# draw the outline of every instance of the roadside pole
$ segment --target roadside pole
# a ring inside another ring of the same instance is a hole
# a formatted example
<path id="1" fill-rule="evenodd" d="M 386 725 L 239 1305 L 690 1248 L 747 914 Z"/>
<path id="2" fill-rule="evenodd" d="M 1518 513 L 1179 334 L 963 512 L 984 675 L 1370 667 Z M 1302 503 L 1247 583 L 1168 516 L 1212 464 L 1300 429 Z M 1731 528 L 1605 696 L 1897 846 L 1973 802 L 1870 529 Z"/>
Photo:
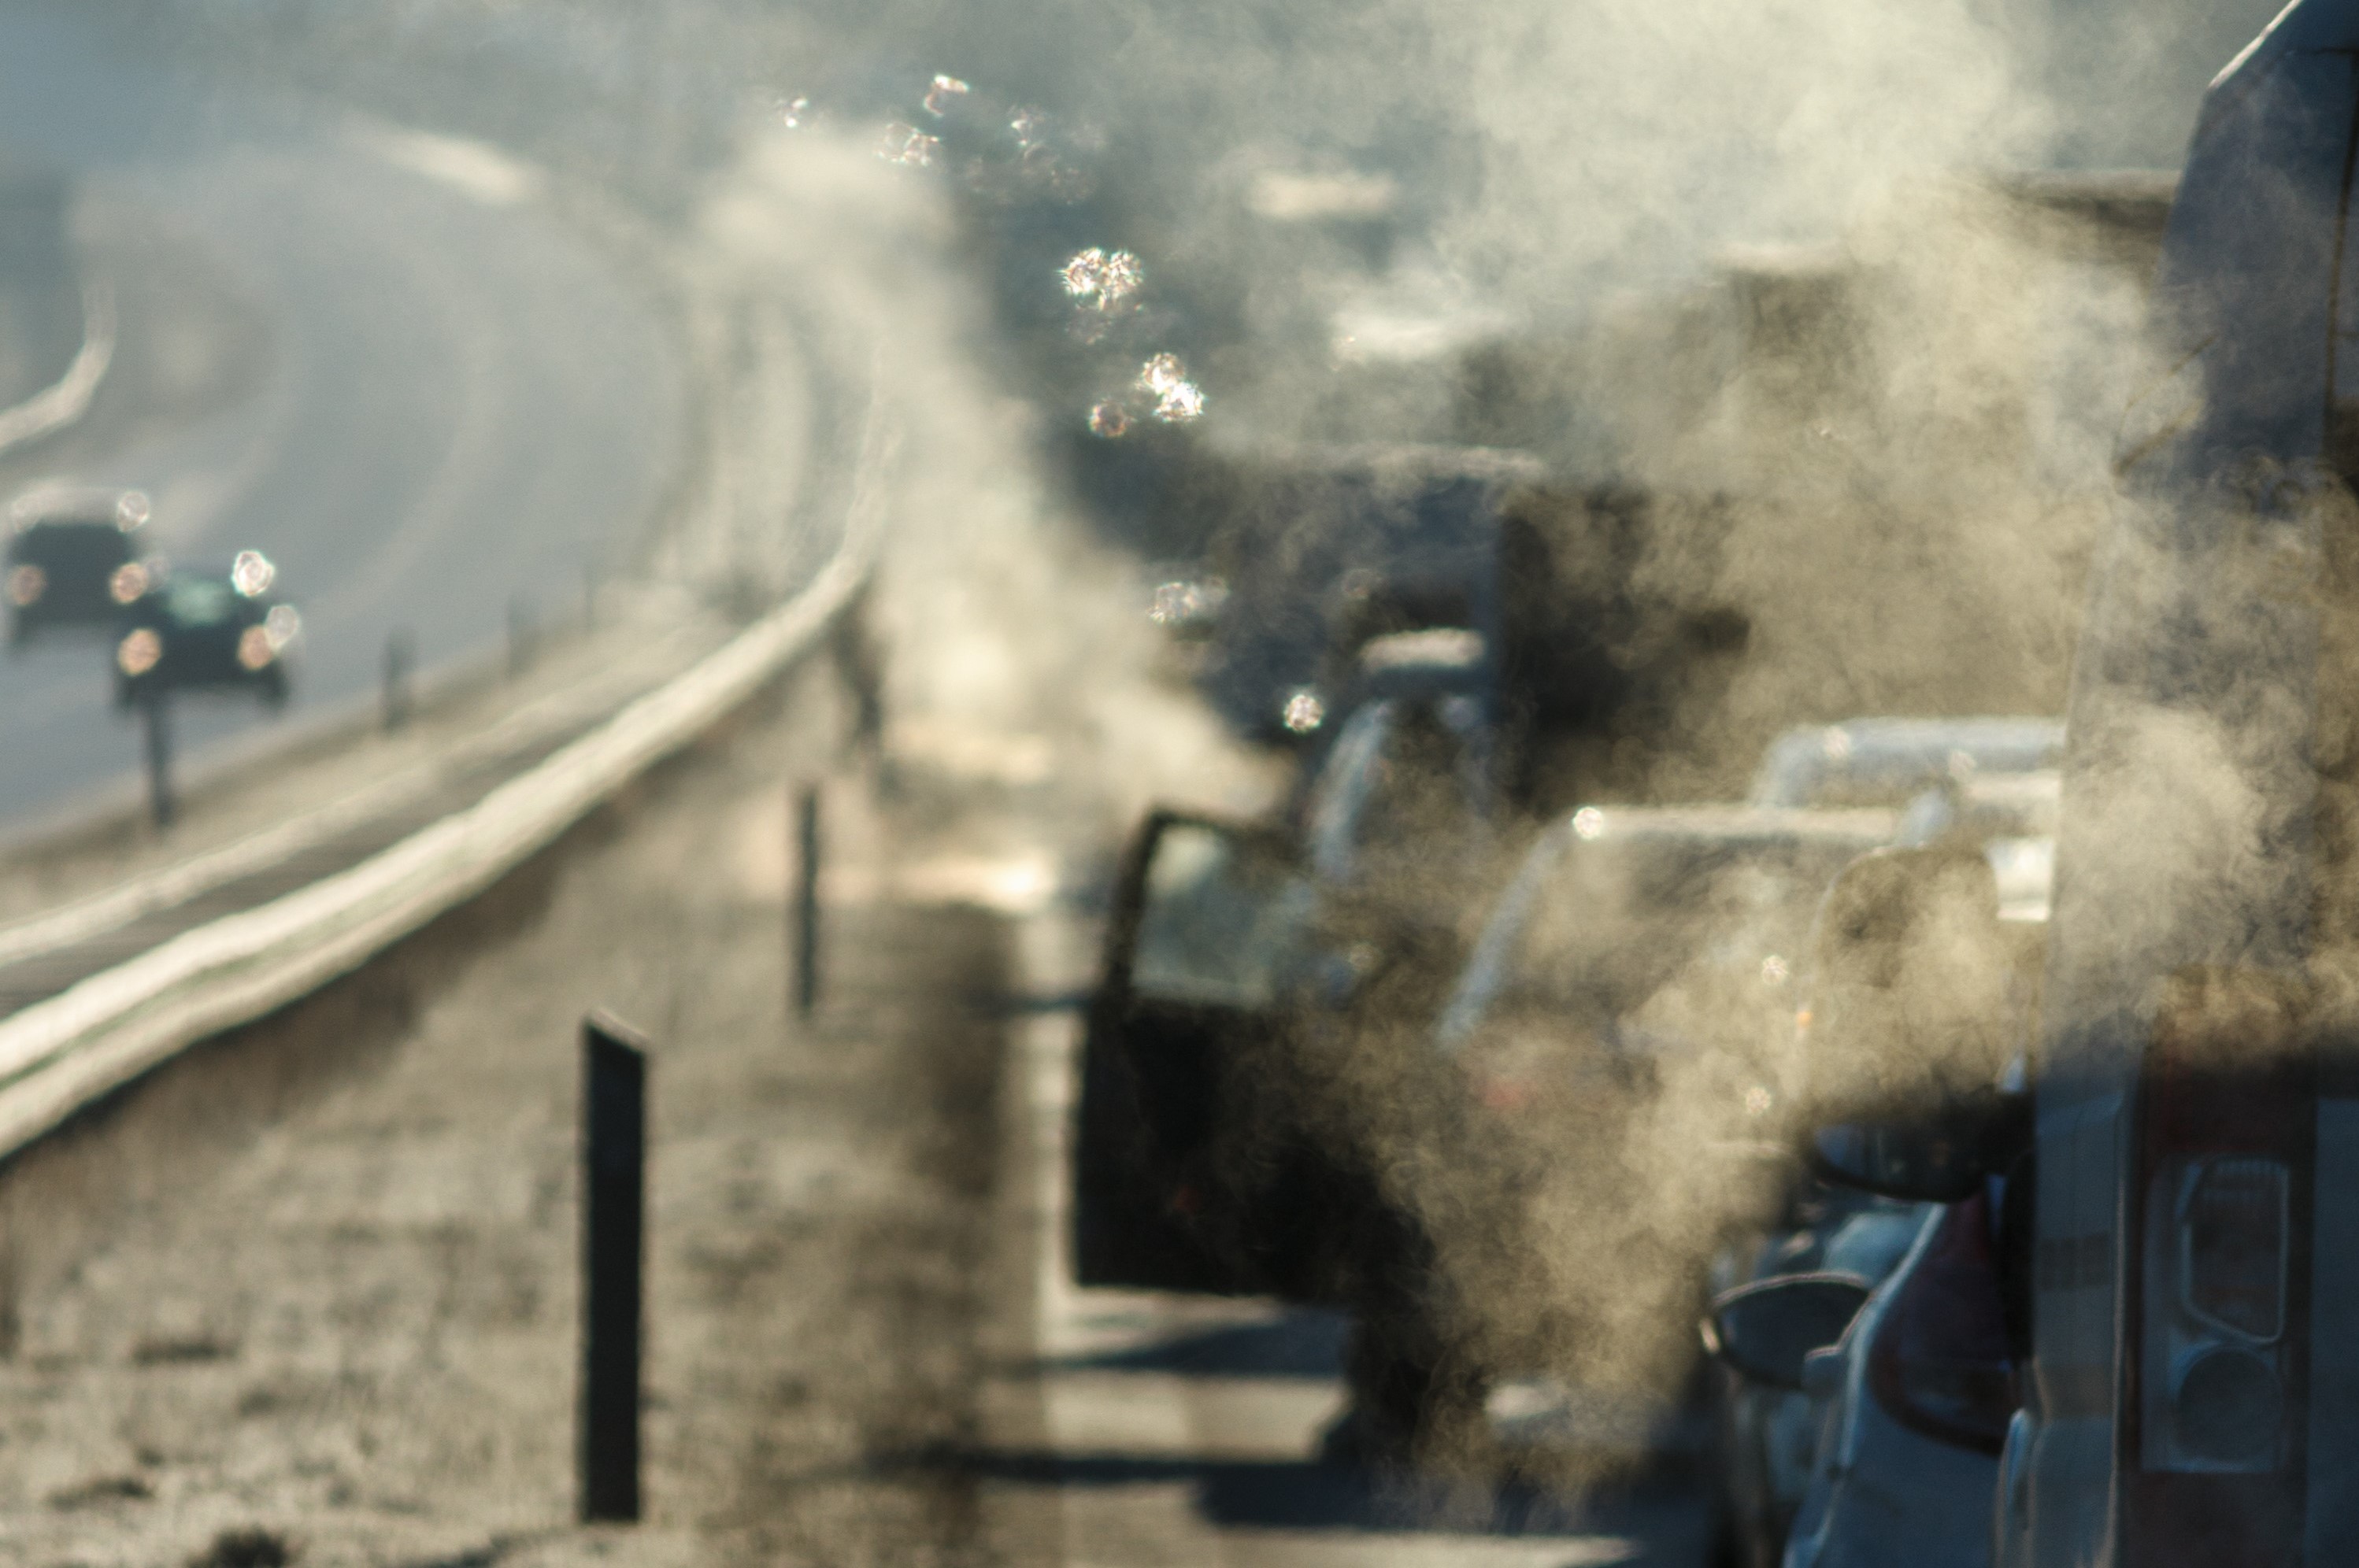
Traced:
<path id="1" fill-rule="evenodd" d="M 602 1011 L 582 1022 L 582 1354 L 577 1432 L 579 1517 L 582 1522 L 635 1521 L 640 1518 L 640 1424 L 646 1063 L 646 1042 L 635 1031 Z"/>
<path id="2" fill-rule="evenodd" d="M 793 805 L 796 851 L 792 976 L 794 1010 L 798 1017 L 808 1019 L 815 1010 L 819 990 L 819 950 L 821 849 L 820 792 L 816 784 L 807 783 L 799 788 Z"/>
<path id="3" fill-rule="evenodd" d="M 177 813 L 171 777 L 172 747 L 168 693 L 158 690 L 145 697 L 140 703 L 146 768 L 148 785 L 151 822 L 158 831 L 171 827 Z"/>
<path id="4" fill-rule="evenodd" d="M 392 732 L 406 727 L 411 709 L 410 681 L 414 660 L 413 641 L 407 631 L 397 629 L 388 633 L 385 645 L 383 669 L 383 725 L 386 731 Z"/>

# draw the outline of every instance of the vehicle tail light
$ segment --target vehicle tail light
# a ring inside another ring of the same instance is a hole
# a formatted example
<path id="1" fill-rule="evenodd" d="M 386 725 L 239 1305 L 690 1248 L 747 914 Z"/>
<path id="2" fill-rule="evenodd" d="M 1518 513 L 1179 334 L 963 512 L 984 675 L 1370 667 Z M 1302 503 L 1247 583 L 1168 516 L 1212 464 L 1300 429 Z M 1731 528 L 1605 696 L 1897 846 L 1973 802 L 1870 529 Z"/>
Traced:
<path id="1" fill-rule="evenodd" d="M 146 568 L 136 561 L 120 566 L 111 576 L 109 583 L 110 597 L 118 604 L 129 605 L 144 595 L 148 588 L 148 576 Z"/>
<path id="2" fill-rule="evenodd" d="M 246 627 L 241 634 L 237 647 L 237 656 L 239 664 L 249 671 L 259 672 L 268 665 L 277 654 L 266 627 L 256 625 Z"/>
<path id="3" fill-rule="evenodd" d="M 2193 1568 L 2294 1560 L 2300 1552 L 2308 1277 L 2307 1219 L 2317 1110 L 2314 1065 L 2299 1042 L 2302 997 L 2292 982 L 2252 970 L 2196 969 L 2175 976 L 2146 1057 L 2138 1108 L 2126 1240 L 2122 1444 L 2125 1456 L 2122 1563 Z"/>
<path id="4" fill-rule="evenodd" d="M 116 660 L 118 666 L 125 676 L 136 677 L 154 668 L 162 657 L 162 642 L 159 634 L 152 629 L 144 627 L 133 630 L 121 642 L 117 650 Z"/>
<path id="5" fill-rule="evenodd" d="M 22 565 L 11 569 L 6 578 L 6 591 L 10 601 L 20 607 L 29 606 L 39 600 L 46 590 L 46 575 L 38 566 Z"/>
<path id="6" fill-rule="evenodd" d="M 1868 1388 L 1897 1422 L 1937 1440 L 1994 1454 L 2000 1453 L 2009 1422 L 2019 1403 L 1992 1240 L 1988 1200 L 1979 1195 L 1948 1207 L 1884 1314 L 1868 1347 Z"/>

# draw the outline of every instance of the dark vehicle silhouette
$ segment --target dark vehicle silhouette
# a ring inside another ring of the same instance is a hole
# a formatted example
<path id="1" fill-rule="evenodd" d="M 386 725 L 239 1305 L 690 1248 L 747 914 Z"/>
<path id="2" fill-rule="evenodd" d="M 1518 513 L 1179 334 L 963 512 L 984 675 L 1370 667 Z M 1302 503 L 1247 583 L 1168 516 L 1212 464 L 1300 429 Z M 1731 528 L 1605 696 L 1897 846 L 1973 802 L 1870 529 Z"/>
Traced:
<path id="1" fill-rule="evenodd" d="M 245 551 L 224 567 L 158 568 L 141 594 L 122 611 L 114 654 L 115 706 L 126 710 L 170 693 L 197 690 L 250 691 L 274 710 L 284 705 L 289 692 L 288 655 L 301 627 L 296 609 L 272 595 L 275 568 L 259 552 Z"/>
<path id="2" fill-rule="evenodd" d="M 62 492 L 22 497 L 11 507 L 11 525 L 0 574 L 8 605 L 7 644 L 16 649 L 45 630 L 67 627 L 104 628 L 114 623 L 125 605 L 145 589 L 143 568 L 138 565 L 139 533 L 151 513 L 147 498 L 139 492 Z"/>
<path id="3" fill-rule="evenodd" d="M 2348 243 L 2359 111 L 2359 9 L 2343 0 L 2298 0 L 2207 92 L 2166 232 L 2150 308 L 2155 382 L 2125 414 L 2115 464 L 2124 492 L 2075 661 L 2038 1079 L 2027 1399 L 2006 1436 L 1997 1494 L 1997 1562 L 2040 1568 L 2103 1562 L 2131 1568 L 2347 1563 L 2359 1550 L 2359 1079 L 2345 977 L 2358 950 L 2347 720 L 2359 653 L 2349 633 L 2359 589 L 2349 566 L 2359 426 L 2350 345 L 2359 330 L 2359 252 Z M 2234 793 L 2235 816 L 2202 813 Z"/>

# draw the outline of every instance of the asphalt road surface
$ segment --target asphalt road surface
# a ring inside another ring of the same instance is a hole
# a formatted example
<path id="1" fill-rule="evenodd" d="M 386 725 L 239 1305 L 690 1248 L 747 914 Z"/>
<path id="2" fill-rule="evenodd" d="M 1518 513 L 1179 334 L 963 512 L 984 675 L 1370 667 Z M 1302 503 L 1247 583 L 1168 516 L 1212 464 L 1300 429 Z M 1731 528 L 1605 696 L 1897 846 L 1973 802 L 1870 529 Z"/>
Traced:
<path id="1" fill-rule="evenodd" d="M 114 281 L 121 301 L 121 351 L 90 416 L 80 429 L 0 461 L 0 492 L 48 479 L 146 488 L 156 499 L 155 546 L 183 560 L 263 549 L 306 618 L 296 709 L 364 693 L 378 680 L 387 634 L 406 631 L 427 665 L 503 640 L 513 605 L 533 619 L 573 614 L 592 570 L 624 570 L 680 469 L 688 399 L 680 351 L 652 287 L 555 213 L 535 172 L 479 146 L 398 134 L 241 87 L 222 92 L 163 59 L 124 52 L 60 9 L 0 4 L 0 152 L 76 174 L 86 254 Z M 136 764 L 136 729 L 108 714 L 104 642 L 95 639 L 38 646 L 0 668 L 0 825 L 62 806 Z M 194 747 L 264 721 L 250 703 L 193 702 L 179 729 Z"/>

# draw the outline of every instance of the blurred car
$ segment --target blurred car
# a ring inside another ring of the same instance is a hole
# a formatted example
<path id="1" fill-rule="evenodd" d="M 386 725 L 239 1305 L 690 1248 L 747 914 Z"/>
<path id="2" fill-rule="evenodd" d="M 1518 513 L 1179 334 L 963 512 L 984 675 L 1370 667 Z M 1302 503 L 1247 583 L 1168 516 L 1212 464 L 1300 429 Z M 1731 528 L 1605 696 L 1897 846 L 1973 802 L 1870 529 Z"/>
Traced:
<path id="1" fill-rule="evenodd" d="M 139 562 L 139 532 L 151 515 L 148 497 L 137 491 L 68 491 L 38 492 L 19 498 L 10 508 L 11 525 L 0 574 L 8 605 L 8 644 L 19 648 L 45 630 L 73 626 L 103 628 L 113 624 L 124 606 L 145 590 L 145 572 Z"/>
<path id="2" fill-rule="evenodd" d="M 1855 1275 L 1831 1272 L 1784 1274 L 1728 1293 L 1715 1305 L 1707 1341 L 1744 1376 L 1759 1384 L 1792 1391 L 1805 1401 L 1810 1471 L 1784 1546 L 1784 1568 L 1864 1568 L 1901 1562 L 1947 1568 L 1986 1568 L 1992 1558 L 1991 1513 L 2001 1447 L 2017 1405 L 2017 1353 L 1999 1282 L 1997 1203 L 1981 1190 L 1962 1201 L 1911 1211 L 1906 1223 L 1914 1235 L 1906 1254 L 1879 1284 Z"/>
<path id="3" fill-rule="evenodd" d="M 1821 811 L 1707 805 L 1684 806 L 1582 806 L 1536 842 L 1494 909 L 1437 1023 L 1435 1046 L 1467 1074 L 1477 1099 L 1503 1110 L 1535 1105 L 1551 1094 L 1596 1077 L 1603 1064 L 1651 1081 L 1671 1055 L 1707 1044 L 1669 1035 L 1644 1010 L 1669 987 L 1733 989 L 1738 1005 L 1703 1010 L 1728 1042 L 1789 1028 L 1793 1003 L 1787 985 L 1821 891 L 1848 862 L 1893 838 L 1899 817 L 1888 810 Z"/>
<path id="4" fill-rule="evenodd" d="M 1457 919 L 1486 876 L 1493 849 L 1480 728 L 1462 696 L 1447 687 L 1397 680 L 1351 714 L 1287 818 L 1253 826 L 1166 811 L 1151 814 L 1130 848 L 1117 883 L 1102 976 L 1089 1013 L 1073 1172 L 1076 1271 L 1082 1283 L 1254 1292 L 1352 1306 L 1361 1317 L 1392 1317 L 1381 1305 L 1399 1281 L 1422 1275 L 1421 1238 L 1375 1177 L 1384 1109 L 1423 1098 L 1391 1091 L 1425 1066 L 1416 1047 L 1465 954 Z M 1356 1346 L 1354 1390 L 1387 1406 L 1398 1363 Z"/>
<path id="5" fill-rule="evenodd" d="M 1824 1411 L 1806 1391 L 1757 1381 L 1723 1365 L 1714 1392 L 1712 1467 L 1717 1560 L 1728 1568 L 1773 1568 L 1782 1561 L 1791 1525 L 1810 1483 Z M 1796 1200 L 1791 1228 L 1762 1238 L 1755 1247 L 1726 1251 L 1714 1271 L 1717 1292 L 1782 1277 L 1834 1272 L 1856 1278 L 1872 1290 L 1891 1276 L 1925 1227 L 1932 1206 L 1888 1198 L 1812 1180 Z"/>
<path id="6" fill-rule="evenodd" d="M 1316 740 L 1322 724 L 1342 722 L 1350 706 L 1347 691 L 1364 648 L 1375 638 L 1433 628 L 1471 630 L 1490 654 L 1503 647 L 1506 622 L 1506 513 L 1516 492 L 1544 481 L 1545 469 L 1527 456 L 1473 449 L 1378 446 L 1288 450 L 1255 468 L 1207 560 L 1228 586 L 1203 683 L 1209 698 L 1249 736 L 1292 745 Z M 1505 673 L 1498 658 L 1486 657 L 1482 670 L 1495 687 Z"/>
<path id="7" fill-rule="evenodd" d="M 1904 848 L 1973 849 L 1988 862 L 2001 925 L 2016 934 L 2014 959 L 2021 978 L 2009 997 L 2017 1028 L 2027 1040 L 2037 1006 L 2037 976 L 2052 889 L 2054 837 L 2060 804 L 2060 779 L 2051 772 L 1947 780 L 1927 791 L 1904 812 L 1897 841 Z M 1810 1476 L 1821 1422 L 1803 1394 L 1725 1374 L 1718 1386 L 1716 1469 L 1722 1534 L 1731 1561 L 1756 1565 L 1777 1562 Z M 1723 1254 L 1713 1282 L 1723 1290 L 1751 1281 L 1828 1270 L 1849 1271 L 1873 1286 L 1882 1281 L 1899 1254 L 1893 1250 L 1875 1267 L 1858 1251 L 1857 1227 L 1891 1223 L 1876 1216 L 1916 1211 L 1916 1206 L 1812 1179 L 1797 1190 L 1792 1209 L 1774 1231 Z M 1811 976 L 1799 977 L 1807 994 Z"/>
<path id="8" fill-rule="evenodd" d="M 1431 1035 L 1431 1054 L 1447 1065 L 1465 1121 L 1440 1181 L 1457 1184 L 1449 1202 L 1481 1208 L 1485 1222 L 1443 1240 L 1443 1277 L 1488 1281 L 1479 1296 L 1432 1303 L 1479 1321 L 1488 1346 L 1477 1372 L 1495 1385 L 1492 1428 L 1510 1447 L 1537 1451 L 1563 1436 L 1594 1446 L 1601 1418 L 1598 1391 L 1569 1383 L 1551 1367 L 1552 1347 L 1581 1344 L 1613 1303 L 1571 1299 L 1561 1278 L 1548 1282 L 1545 1250 L 1574 1228 L 1602 1253 L 1647 1246 L 1648 1202 L 1665 1198 L 1643 1129 L 1658 1107 L 1677 1101 L 1685 1176 L 1701 1202 L 1745 1209 L 1747 1189 L 1774 1185 L 1762 1168 L 1762 1129 L 1781 1095 L 1778 1057 L 1793 1025 L 1792 974 L 1822 887 L 1859 854 L 1890 841 L 1898 814 L 1876 809 L 1830 812 L 1725 806 L 1582 807 L 1534 844 L 1492 911 Z M 1681 1422 L 1682 1391 L 1662 1387 L 1636 1404 L 1623 1399 L 1607 1424 L 1627 1431 L 1620 1447 L 1658 1446 Z M 1699 1234 L 1691 1269 L 1654 1270 L 1647 1287 L 1662 1294 L 1660 1321 L 1683 1322 L 1700 1303 L 1712 1237 Z"/>
<path id="9" fill-rule="evenodd" d="M 1461 628 L 1438 628 L 1385 635 L 1364 644 L 1332 712 L 1317 697 L 1305 694 L 1319 722 L 1310 746 L 1304 752 L 1301 786 L 1285 812 L 1314 843 L 1314 852 L 1331 858 L 1344 848 L 1333 836 L 1347 824 L 1357 821 L 1379 776 L 1413 762 L 1388 756 L 1419 732 L 1429 735 L 1426 772 L 1455 782 L 1459 806 L 1473 817 L 1488 817 L 1495 806 L 1498 755 L 1502 745 L 1490 697 L 1486 652 L 1480 634 Z"/>
<path id="10" fill-rule="evenodd" d="M 1772 743 L 1756 774 L 1747 798 L 1756 805 L 1791 806 L 1899 806 L 1942 780 L 1962 781 L 1992 774 L 2053 771 L 2061 762 L 2064 726 L 2060 719 L 2007 717 L 1910 718 L 1875 717 L 1789 730 Z"/>
<path id="11" fill-rule="evenodd" d="M 120 614 L 114 656 L 115 707 L 125 710 L 173 692 L 201 690 L 249 691 L 273 709 L 283 706 L 289 693 L 288 661 L 302 625 L 297 610 L 271 592 L 277 571 L 259 552 L 244 551 L 225 565 L 212 568 L 178 566 L 155 573 Z"/>

